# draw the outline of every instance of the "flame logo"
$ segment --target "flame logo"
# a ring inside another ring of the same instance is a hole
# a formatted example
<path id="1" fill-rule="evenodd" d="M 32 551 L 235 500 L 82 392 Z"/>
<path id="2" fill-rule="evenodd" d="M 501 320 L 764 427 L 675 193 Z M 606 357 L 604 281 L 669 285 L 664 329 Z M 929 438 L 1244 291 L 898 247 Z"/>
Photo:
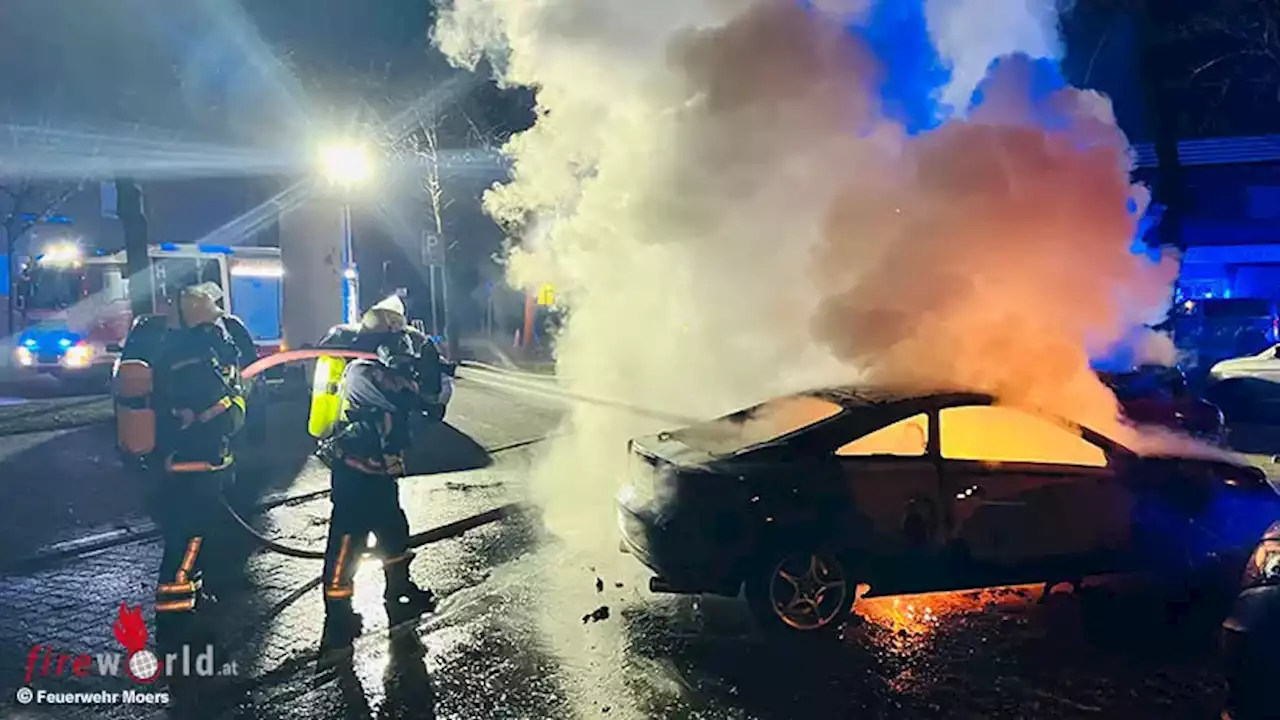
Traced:
<path id="1" fill-rule="evenodd" d="M 114 634 L 119 643 L 130 653 L 144 649 L 148 636 L 148 631 L 141 614 L 141 605 L 130 610 L 122 600 L 117 618 L 113 625 Z"/>

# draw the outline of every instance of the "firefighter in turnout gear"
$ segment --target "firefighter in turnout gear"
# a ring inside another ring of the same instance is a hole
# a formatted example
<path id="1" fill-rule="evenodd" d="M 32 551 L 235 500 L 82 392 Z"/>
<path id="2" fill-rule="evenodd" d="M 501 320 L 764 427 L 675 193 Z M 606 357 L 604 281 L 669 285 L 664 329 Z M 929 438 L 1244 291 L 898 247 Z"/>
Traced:
<path id="1" fill-rule="evenodd" d="M 230 527 L 220 500 L 223 487 L 233 482 L 234 460 L 230 441 L 244 424 L 245 402 L 239 373 L 240 351 L 226 329 L 218 303 L 222 293 L 216 285 L 207 283 L 185 288 L 170 311 L 162 333 L 157 331 L 158 317 L 146 325 L 138 324 L 126 344 L 125 359 L 150 367 L 154 439 L 150 463 L 161 476 L 155 499 L 157 520 L 162 530 L 164 546 L 156 592 L 156 615 L 159 634 L 190 617 L 202 600 L 213 599 L 202 585 L 208 570 L 227 571 L 218 565 L 217 553 L 224 549 Z M 124 438 L 128 419 L 116 413 Z M 123 360 L 118 379 L 125 375 Z"/>
<path id="2" fill-rule="evenodd" d="M 386 585 L 384 598 L 390 624 L 395 625 L 431 612 L 435 607 L 434 594 L 415 585 L 410 578 L 409 525 L 399 502 L 397 479 L 405 474 L 403 455 L 409 440 L 409 416 L 420 409 L 420 394 L 416 376 L 417 358 L 413 353 L 411 341 L 394 314 L 374 309 L 366 314 L 361 333 L 378 339 L 376 360 L 356 360 L 345 368 L 339 386 L 342 413 L 332 434 L 322 444 L 320 455 L 331 469 L 332 511 L 324 566 L 325 630 L 322 645 L 331 649 L 346 648 L 361 631 L 361 618 L 352 610 L 353 580 L 358 560 L 367 549 L 367 539 L 372 533 L 383 564 Z"/>

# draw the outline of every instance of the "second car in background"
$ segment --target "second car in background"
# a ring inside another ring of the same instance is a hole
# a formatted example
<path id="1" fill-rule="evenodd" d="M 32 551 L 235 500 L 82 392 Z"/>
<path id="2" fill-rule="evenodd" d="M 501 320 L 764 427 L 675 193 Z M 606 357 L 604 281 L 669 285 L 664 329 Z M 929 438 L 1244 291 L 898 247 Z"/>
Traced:
<path id="1" fill-rule="evenodd" d="M 1157 366 L 1143 366 L 1126 372 L 1098 372 L 1099 377 L 1116 395 L 1126 417 L 1137 424 L 1162 426 L 1181 431 L 1214 444 L 1225 445 L 1227 438 L 1225 418 L 1218 406 L 1191 393 L 1186 376 L 1177 368 Z"/>

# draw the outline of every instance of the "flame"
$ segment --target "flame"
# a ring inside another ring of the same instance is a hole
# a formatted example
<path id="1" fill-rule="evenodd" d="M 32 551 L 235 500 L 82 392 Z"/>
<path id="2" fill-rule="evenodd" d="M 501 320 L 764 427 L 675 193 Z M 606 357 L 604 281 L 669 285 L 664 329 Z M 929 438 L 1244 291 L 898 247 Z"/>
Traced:
<path id="1" fill-rule="evenodd" d="M 1044 590 L 1043 583 L 956 591 L 945 591 L 903 596 L 863 599 L 855 605 L 855 611 L 867 621 L 899 636 L 927 637 L 937 629 L 942 620 L 965 614 L 985 612 L 993 606 L 1008 604 L 1027 604 L 1036 601 Z"/>
<path id="2" fill-rule="evenodd" d="M 126 650 L 131 653 L 145 648 L 148 635 L 148 631 L 141 614 L 141 605 L 130 610 L 122 600 L 117 618 L 113 625 L 114 636 Z"/>

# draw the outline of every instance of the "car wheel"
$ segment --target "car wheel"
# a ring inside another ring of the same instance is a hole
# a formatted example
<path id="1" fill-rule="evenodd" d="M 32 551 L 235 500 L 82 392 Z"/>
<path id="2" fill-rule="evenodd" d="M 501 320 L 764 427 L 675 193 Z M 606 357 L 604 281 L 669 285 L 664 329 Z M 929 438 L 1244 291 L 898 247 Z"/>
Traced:
<path id="1" fill-rule="evenodd" d="M 814 633 L 837 630 L 851 611 L 857 585 L 849 570 L 849 564 L 837 554 L 822 550 L 813 549 L 805 551 L 776 553 L 758 565 L 746 584 L 747 599 L 763 630 Z"/>

